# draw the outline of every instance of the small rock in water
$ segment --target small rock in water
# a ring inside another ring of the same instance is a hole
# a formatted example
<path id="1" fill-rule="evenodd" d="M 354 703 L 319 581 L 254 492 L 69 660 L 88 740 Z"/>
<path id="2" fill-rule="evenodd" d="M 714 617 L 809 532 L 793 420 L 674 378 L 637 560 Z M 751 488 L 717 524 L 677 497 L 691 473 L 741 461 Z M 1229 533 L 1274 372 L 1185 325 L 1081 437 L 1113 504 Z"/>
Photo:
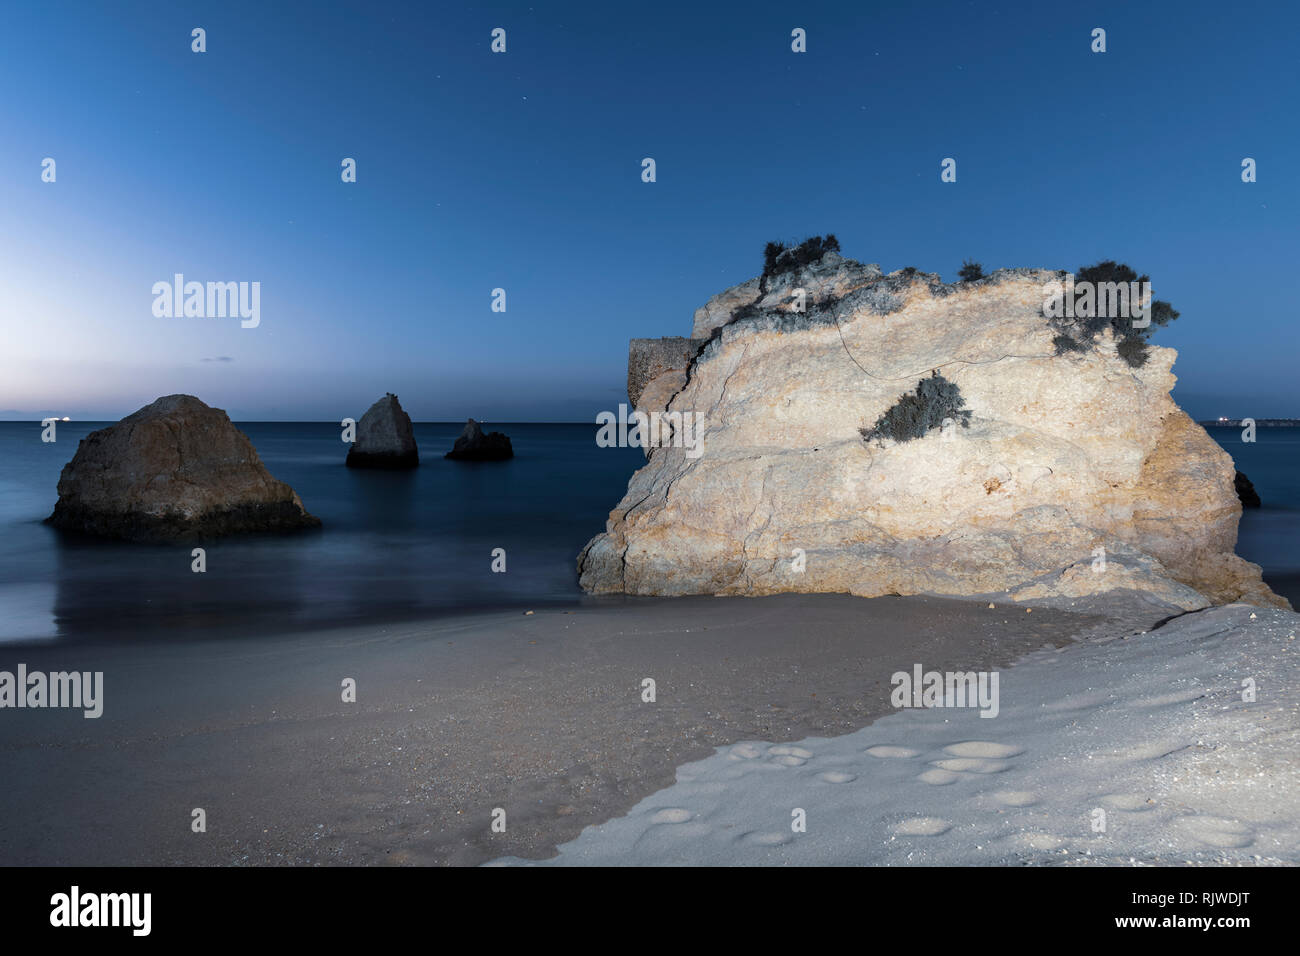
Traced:
<path id="1" fill-rule="evenodd" d="M 346 460 L 346 466 L 356 468 L 404 469 L 418 466 L 419 458 L 410 418 L 401 407 L 396 395 L 388 393 L 370 407 L 357 425 L 356 440 L 350 447 Z"/>
<path id="2" fill-rule="evenodd" d="M 499 432 L 484 433 L 479 423 L 470 417 L 461 435 L 456 440 L 452 450 L 445 455 L 446 458 L 461 460 L 501 460 L 513 458 L 513 451 L 511 441 L 507 436 Z"/>
<path id="3" fill-rule="evenodd" d="M 1250 479 L 1242 472 L 1236 470 L 1234 480 L 1235 490 L 1243 508 L 1262 508 L 1262 502 Z"/>

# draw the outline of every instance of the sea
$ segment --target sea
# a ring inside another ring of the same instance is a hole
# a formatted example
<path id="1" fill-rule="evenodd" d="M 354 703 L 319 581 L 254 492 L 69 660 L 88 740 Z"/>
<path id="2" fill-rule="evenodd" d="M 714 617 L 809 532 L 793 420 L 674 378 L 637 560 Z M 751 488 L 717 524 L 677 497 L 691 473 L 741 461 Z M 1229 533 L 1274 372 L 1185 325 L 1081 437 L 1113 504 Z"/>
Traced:
<path id="1" fill-rule="evenodd" d="M 506 462 L 456 462 L 441 457 L 461 431 L 461 423 L 416 423 L 413 429 L 422 454 L 419 468 L 400 472 L 346 469 L 346 449 L 336 423 L 240 423 L 271 473 L 295 488 L 308 510 L 323 520 L 323 529 L 281 536 L 247 536 L 204 541 L 206 571 L 193 572 L 192 545 L 147 545 L 65 535 L 42 523 L 56 504 L 58 475 L 84 436 L 108 422 L 60 422 L 55 443 L 44 443 L 36 422 L 0 422 L 0 643 L 224 639 L 417 619 L 450 613 L 579 605 L 584 598 L 577 584 L 576 554 L 600 530 L 644 458 L 640 449 L 597 446 L 595 424 L 494 423 L 487 427 L 510 435 L 516 455 Z M 1265 506 L 1243 513 L 1237 553 L 1262 566 L 1269 585 L 1300 606 L 1300 428 L 1259 427 L 1255 443 L 1244 443 L 1239 428 L 1208 429 L 1252 480 Z"/>
<path id="2" fill-rule="evenodd" d="M 82 438 L 108 422 L 59 422 L 54 443 L 41 443 L 39 423 L 0 422 L 0 641 L 172 640 L 226 638 L 405 620 L 477 610 L 526 609 L 579 603 L 575 558 L 624 495 L 630 475 L 646 461 L 640 448 L 597 447 L 594 424 L 489 423 L 485 428 L 509 434 L 516 457 L 499 463 L 444 460 L 464 423 L 414 423 L 421 465 L 405 472 L 347 468 L 340 428 L 335 423 L 238 423 L 273 476 L 288 483 L 323 525 L 319 531 L 221 538 L 178 545 L 139 544 L 65 535 L 43 523 L 57 500 L 57 479 Z M 204 547 L 206 571 L 193 572 L 193 546 Z"/>

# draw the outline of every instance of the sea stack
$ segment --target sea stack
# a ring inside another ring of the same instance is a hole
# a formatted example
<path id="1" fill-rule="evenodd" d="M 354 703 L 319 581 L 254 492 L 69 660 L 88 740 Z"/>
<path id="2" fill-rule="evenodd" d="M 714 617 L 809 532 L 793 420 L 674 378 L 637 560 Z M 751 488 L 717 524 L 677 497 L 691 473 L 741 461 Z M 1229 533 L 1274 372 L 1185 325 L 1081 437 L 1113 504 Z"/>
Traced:
<path id="1" fill-rule="evenodd" d="M 909 267 L 891 274 L 806 245 L 771 262 L 762 275 L 715 296 L 696 313 L 691 339 L 634 340 L 630 349 L 629 396 L 638 413 L 671 429 L 631 479 L 626 494 L 578 558 L 579 581 L 588 592 L 656 595 L 836 592 L 866 596 L 919 594 L 1007 601 L 1065 602 L 1110 591 L 1137 592 L 1186 611 L 1231 602 L 1288 607 L 1262 580 L 1260 568 L 1234 554 L 1240 510 L 1233 460 L 1172 400 L 1174 350 L 1153 345 L 1145 355 L 1132 355 L 1109 329 L 1081 343 L 1043 308 L 1051 290 L 1061 291 L 1066 272 L 1022 269 L 1000 270 L 977 281 L 951 283 Z"/>
<path id="2" fill-rule="evenodd" d="M 58 485 L 59 499 L 48 522 L 61 529 L 128 540 L 159 541 L 204 538 L 251 532 L 281 532 L 321 526 L 319 519 L 308 513 L 292 488 L 268 474 L 249 438 L 236 428 L 223 410 L 211 408 L 196 397 L 178 394 L 162 397 L 110 427 L 94 431 L 81 441 L 72 460 L 64 467 Z"/>
<path id="3" fill-rule="evenodd" d="M 415 468 L 419 463 L 418 452 L 410 419 L 401 407 L 396 395 L 388 393 L 370 407 L 357 425 L 356 439 L 349 451 L 345 462 L 348 467 L 365 468 L 398 469 Z"/>
<path id="4" fill-rule="evenodd" d="M 501 460 L 513 458 L 513 451 L 511 441 L 507 436 L 499 432 L 484 433 L 479 423 L 470 417 L 460 436 L 456 439 L 452 450 L 445 454 L 445 458 L 461 460 Z"/>

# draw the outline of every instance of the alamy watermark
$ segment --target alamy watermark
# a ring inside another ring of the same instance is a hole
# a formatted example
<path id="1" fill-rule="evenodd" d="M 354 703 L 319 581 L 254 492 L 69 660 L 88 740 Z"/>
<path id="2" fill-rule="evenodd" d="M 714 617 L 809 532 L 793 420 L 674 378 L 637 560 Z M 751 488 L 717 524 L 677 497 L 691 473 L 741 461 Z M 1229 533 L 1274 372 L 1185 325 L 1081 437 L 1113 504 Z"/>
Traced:
<path id="1" fill-rule="evenodd" d="M 635 409 L 629 416 L 627 405 L 619 404 L 617 413 L 606 411 L 598 413 L 595 423 L 601 426 L 595 441 L 599 447 L 685 447 L 687 458 L 697 459 L 703 453 L 702 416 L 692 412 L 653 412 L 648 414 Z"/>
<path id="2" fill-rule="evenodd" d="M 1150 281 L 1116 282 L 1075 281 L 1073 274 L 1067 274 L 1064 283 L 1049 283 L 1044 287 L 1043 314 L 1049 318 L 1130 318 L 1133 329 L 1150 327 L 1152 303 Z"/>
<path id="3" fill-rule="evenodd" d="M 58 928 L 95 927 L 115 927 L 130 928 L 135 937 L 149 936 L 151 929 L 151 893 L 145 892 L 102 893 L 84 892 L 76 885 L 72 885 L 68 893 L 57 893 L 50 897 L 51 912 L 49 920 L 51 926 Z"/>
<path id="4" fill-rule="evenodd" d="M 183 274 L 174 274 L 173 282 L 160 281 L 153 284 L 152 291 L 154 296 L 153 315 L 159 318 L 213 318 L 240 317 L 242 328 L 256 328 L 260 323 L 260 282 L 186 282 Z"/>
<path id="5" fill-rule="evenodd" d="M 0 671 L 0 708 L 81 708 L 86 719 L 100 718 L 103 711 L 103 672 L 54 672 L 28 671 L 26 664 L 18 663 L 16 672 Z"/>
<path id="6" fill-rule="evenodd" d="M 954 708 L 979 707 L 981 718 L 995 718 L 999 712 L 999 672 L 923 672 L 922 664 L 914 664 L 912 673 L 895 671 L 890 680 L 894 688 L 890 696 L 891 704 L 897 708 Z"/>

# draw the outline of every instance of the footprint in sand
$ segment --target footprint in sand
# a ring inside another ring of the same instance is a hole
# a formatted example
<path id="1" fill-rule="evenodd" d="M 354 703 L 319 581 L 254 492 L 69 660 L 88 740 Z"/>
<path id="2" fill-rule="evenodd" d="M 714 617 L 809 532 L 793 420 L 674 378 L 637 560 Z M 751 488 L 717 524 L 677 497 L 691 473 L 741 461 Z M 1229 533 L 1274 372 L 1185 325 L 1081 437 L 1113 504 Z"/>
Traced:
<path id="1" fill-rule="evenodd" d="M 785 755 L 797 757 L 806 760 L 813 756 L 812 752 L 800 747 L 789 745 L 778 745 L 770 748 L 768 752 L 771 754 L 781 756 Z"/>
<path id="2" fill-rule="evenodd" d="M 894 827 L 894 834 L 906 836 L 937 836 L 945 833 L 951 829 L 951 823 L 945 820 L 929 817 L 920 817 L 902 821 Z"/>
<path id="3" fill-rule="evenodd" d="M 898 758 L 902 759 L 911 758 L 918 756 L 919 751 L 900 746 L 878 745 L 867 749 L 865 752 L 874 757 L 886 759 L 891 758 Z"/>
<path id="4" fill-rule="evenodd" d="M 1016 756 L 1024 752 L 1024 748 L 1008 745 L 983 741 L 969 741 L 949 745 L 943 748 L 944 752 L 956 757 L 1001 759 Z"/>
<path id="5" fill-rule="evenodd" d="M 775 756 L 773 762 L 785 766 L 801 766 L 814 754 L 803 748 L 786 745 L 769 748 L 768 754 Z"/>
<path id="6" fill-rule="evenodd" d="M 1254 842 L 1254 832 L 1248 827 L 1235 821 L 1207 816 L 1196 816 L 1179 819 L 1178 823 L 1181 828 L 1199 842 L 1219 848 L 1238 848 L 1248 846 Z"/>
<path id="7" fill-rule="evenodd" d="M 742 835 L 739 839 L 748 844 L 760 846 L 775 846 L 787 844 L 793 840 L 793 835 L 779 832 L 750 832 Z"/>
<path id="8" fill-rule="evenodd" d="M 955 758 L 933 761 L 934 765 L 944 770 L 959 773 L 967 773 L 988 774 L 997 773 L 1007 770 L 1011 766 L 1007 761 L 976 758 Z"/>
<path id="9" fill-rule="evenodd" d="M 847 783 L 856 779 L 856 775 L 851 773 L 836 771 L 828 771 L 818 774 L 818 779 L 828 783 L 836 784 Z"/>
<path id="10" fill-rule="evenodd" d="M 693 817 L 693 813 L 688 810 L 680 808 L 666 808 L 656 812 L 649 821 L 654 824 L 678 824 L 685 823 Z"/>
<path id="11" fill-rule="evenodd" d="M 761 756 L 762 752 L 757 746 L 747 743 L 743 743 L 730 748 L 729 756 L 739 759 L 755 759 Z"/>
<path id="12" fill-rule="evenodd" d="M 960 779 L 960 774 L 937 768 L 932 768 L 923 772 L 919 775 L 919 779 L 926 784 L 935 785 L 948 785 L 953 783 Z"/>
<path id="13" fill-rule="evenodd" d="M 1133 812 L 1139 812 L 1149 810 L 1154 807 L 1154 803 L 1149 802 L 1143 795 L 1119 793 L 1103 795 L 1098 801 L 1108 808 Z"/>
<path id="14" fill-rule="evenodd" d="M 1028 791 L 1000 791 L 992 794 L 993 799 L 1004 805 L 1012 807 L 1026 807 L 1036 805 L 1039 799 L 1036 794 Z"/>

